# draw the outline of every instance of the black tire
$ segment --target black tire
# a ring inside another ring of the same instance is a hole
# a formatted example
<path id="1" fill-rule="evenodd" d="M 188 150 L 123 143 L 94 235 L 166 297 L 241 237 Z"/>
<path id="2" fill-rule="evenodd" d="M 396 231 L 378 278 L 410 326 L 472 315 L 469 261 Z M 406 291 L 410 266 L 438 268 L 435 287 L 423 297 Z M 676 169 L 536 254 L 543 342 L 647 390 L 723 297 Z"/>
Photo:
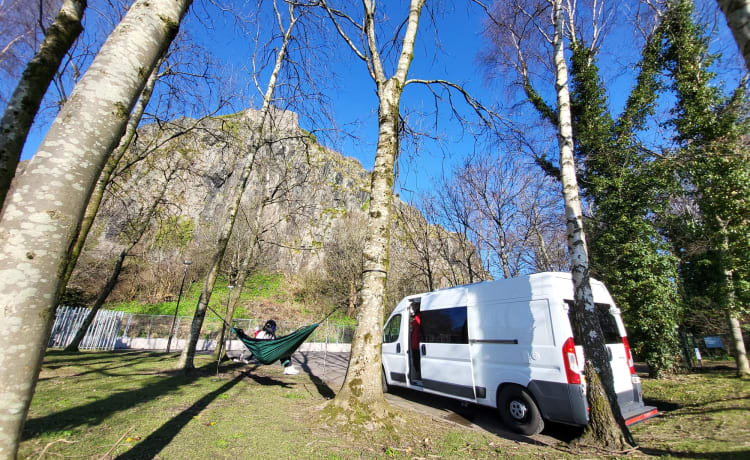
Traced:
<path id="1" fill-rule="evenodd" d="M 498 408 L 499 414 L 504 424 L 514 431 L 528 436 L 540 433 L 544 427 L 544 422 L 537 406 L 530 394 L 522 387 L 515 385 L 510 385 L 503 388 L 498 397 Z"/>
<path id="2" fill-rule="evenodd" d="M 382 390 L 383 393 L 388 393 L 389 391 L 389 385 L 386 378 L 385 371 L 384 369 L 381 369 Z"/>

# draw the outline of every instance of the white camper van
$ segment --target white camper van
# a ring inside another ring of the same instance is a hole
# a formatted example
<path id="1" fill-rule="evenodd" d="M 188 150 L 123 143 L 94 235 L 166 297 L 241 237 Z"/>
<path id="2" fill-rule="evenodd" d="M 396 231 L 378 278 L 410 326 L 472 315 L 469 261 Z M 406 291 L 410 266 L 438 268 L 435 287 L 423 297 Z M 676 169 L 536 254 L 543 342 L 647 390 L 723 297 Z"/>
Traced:
<path id="1" fill-rule="evenodd" d="M 545 420 L 583 426 L 589 421 L 582 374 L 582 348 L 576 343 L 568 313 L 572 305 L 573 287 L 570 273 L 541 273 L 519 278 L 483 282 L 406 297 L 399 303 L 385 324 L 382 351 L 384 391 L 390 386 L 399 386 L 497 408 L 504 423 L 516 431 L 528 435 L 541 432 Z M 657 409 L 643 405 L 640 378 L 635 374 L 632 357 L 620 313 L 604 285 L 592 279 L 591 287 L 609 352 L 619 404 L 628 425 L 656 415 Z M 414 333 L 415 313 L 420 324 Z"/>

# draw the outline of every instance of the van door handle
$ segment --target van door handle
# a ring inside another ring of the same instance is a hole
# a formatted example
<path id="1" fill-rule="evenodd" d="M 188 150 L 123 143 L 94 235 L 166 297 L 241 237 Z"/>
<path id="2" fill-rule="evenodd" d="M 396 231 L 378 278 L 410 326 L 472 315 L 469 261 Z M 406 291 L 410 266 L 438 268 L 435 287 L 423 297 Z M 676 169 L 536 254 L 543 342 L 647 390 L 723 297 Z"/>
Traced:
<path id="1" fill-rule="evenodd" d="M 426 349 L 425 344 L 421 344 L 421 352 L 423 356 L 426 355 Z"/>
<path id="2" fill-rule="evenodd" d="M 400 343 L 397 343 L 396 348 L 396 353 L 400 353 Z"/>

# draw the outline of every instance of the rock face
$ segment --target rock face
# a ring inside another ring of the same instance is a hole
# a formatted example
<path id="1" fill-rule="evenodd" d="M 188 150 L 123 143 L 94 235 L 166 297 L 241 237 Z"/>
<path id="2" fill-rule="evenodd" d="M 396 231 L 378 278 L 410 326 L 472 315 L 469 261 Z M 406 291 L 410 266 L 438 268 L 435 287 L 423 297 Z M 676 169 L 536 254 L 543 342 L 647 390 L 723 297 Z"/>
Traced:
<path id="1" fill-rule="evenodd" d="M 121 246 L 130 226 L 158 194 L 167 177 L 172 176 L 158 216 L 140 242 L 140 270 L 152 270 L 154 278 L 176 279 L 183 258 L 191 258 L 198 272 L 209 263 L 221 224 L 226 220 L 228 206 L 239 181 L 243 163 L 252 158 L 252 173 L 242 197 L 241 208 L 225 259 L 225 274 L 236 273 L 245 254 L 252 253 L 252 267 L 262 267 L 287 273 L 320 272 L 331 265 L 329 248 L 351 238 L 365 226 L 369 195 L 369 174 L 357 160 L 346 157 L 319 144 L 313 135 L 299 128 L 296 113 L 275 110 L 261 128 L 258 112 L 247 110 L 233 115 L 201 120 L 178 119 L 165 126 L 150 125 L 140 129 L 138 139 L 110 187 L 110 193 L 99 214 L 87 246 L 90 257 L 102 259 Z M 394 246 L 391 251 L 391 269 L 396 274 L 403 265 L 404 276 L 415 278 L 415 273 L 408 274 L 406 259 L 415 256 L 407 243 L 413 239 L 398 237 L 404 231 L 397 221 L 394 225 Z M 455 273 L 457 267 L 447 267 L 445 259 L 432 267 L 442 267 Z M 437 233 L 448 239 L 457 237 L 439 229 Z M 409 207 L 396 198 L 395 208 Z M 444 280 L 437 287 L 461 282 Z M 338 257 L 358 257 L 353 256 L 337 251 Z"/>

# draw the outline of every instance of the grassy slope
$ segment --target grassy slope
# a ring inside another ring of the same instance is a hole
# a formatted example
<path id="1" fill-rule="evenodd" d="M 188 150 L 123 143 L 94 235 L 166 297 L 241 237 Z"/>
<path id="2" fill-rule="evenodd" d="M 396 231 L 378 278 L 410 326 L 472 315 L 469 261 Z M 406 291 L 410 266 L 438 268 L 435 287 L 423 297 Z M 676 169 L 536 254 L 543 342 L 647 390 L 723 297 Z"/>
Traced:
<path id="1" fill-rule="evenodd" d="M 321 306 L 314 309 L 296 299 L 293 284 L 280 273 L 255 273 L 247 279 L 234 317 L 248 319 L 272 319 L 305 322 L 318 320 L 330 311 L 331 306 Z M 174 301 L 146 304 L 135 301 L 106 303 L 105 308 L 130 313 L 156 315 L 173 315 L 177 304 L 176 297 Z M 178 316 L 193 317 L 202 287 L 200 280 L 184 288 L 178 312 Z M 210 304 L 216 311 L 224 313 L 228 295 L 227 279 L 219 278 L 212 294 Z M 354 325 L 354 319 L 346 317 L 337 312 L 329 319 L 337 324 L 346 325 Z"/>
<path id="2" fill-rule="evenodd" d="M 89 352 L 74 355 L 51 351 L 46 358 L 24 432 L 19 458 L 38 458 L 46 447 L 46 458 L 76 457 L 99 458 L 109 452 L 110 458 L 161 458 L 165 459 L 232 458 L 501 458 L 566 458 L 564 450 L 513 441 L 411 412 L 400 412 L 394 425 L 382 430 L 372 431 L 329 425 L 318 417 L 322 405 L 334 390 L 306 374 L 283 376 L 281 366 L 244 367 L 228 366 L 217 378 L 214 363 L 202 355 L 196 364 L 206 366 L 190 377 L 169 371 L 175 356 L 142 352 L 113 353 Z M 644 454 L 694 458 L 747 458 L 750 454 L 748 416 L 750 405 L 750 382 L 734 379 L 728 369 L 709 373 L 684 375 L 661 381 L 645 379 L 645 391 L 665 411 L 664 415 L 633 428 Z M 594 458 L 599 454 L 590 452 L 583 457 Z"/>

